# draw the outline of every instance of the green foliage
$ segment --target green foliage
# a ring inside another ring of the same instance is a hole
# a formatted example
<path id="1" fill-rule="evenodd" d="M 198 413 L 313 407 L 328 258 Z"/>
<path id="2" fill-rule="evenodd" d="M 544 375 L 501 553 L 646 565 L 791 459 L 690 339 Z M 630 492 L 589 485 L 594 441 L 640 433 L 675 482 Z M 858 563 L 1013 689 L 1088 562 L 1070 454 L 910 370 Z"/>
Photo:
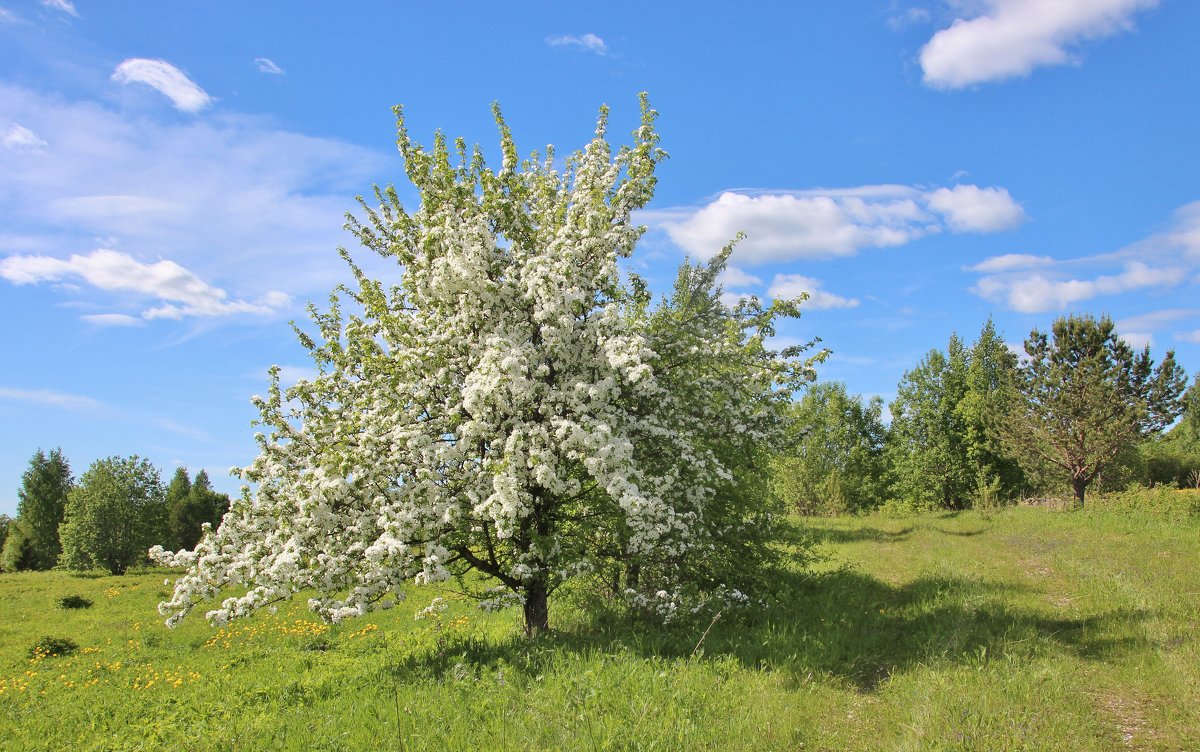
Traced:
<path id="1" fill-rule="evenodd" d="M 61 550 L 58 530 L 63 518 L 68 494 L 73 485 L 69 464 L 59 448 L 52 450 L 48 455 L 38 448 L 22 478 L 22 484 L 18 492 L 18 518 L 22 521 L 30 549 L 32 569 L 50 569 L 57 563 Z"/>
<path id="2" fill-rule="evenodd" d="M 625 560 L 604 575 L 617 593 L 629 597 L 631 590 L 648 598 L 663 615 L 654 595 L 661 590 L 674 590 L 692 607 L 705 602 L 714 610 L 729 602 L 730 593 L 761 594 L 780 560 L 785 511 L 768 489 L 770 455 L 767 437 L 782 436 L 792 393 L 813 380 L 813 365 L 826 358 L 825 350 L 799 361 L 789 360 L 816 345 L 815 341 L 780 354 L 764 346 L 779 318 L 800 316 L 796 301 L 777 300 L 764 309 L 756 300 L 742 301 L 732 309 L 723 303 L 717 278 L 726 267 L 732 244 L 706 264 L 682 263 L 670 296 L 649 312 L 646 299 L 631 301 L 629 315 L 644 318 L 650 348 L 659 356 L 655 364 L 661 384 L 672 394 L 666 408 L 677 411 L 667 422 L 690 434 L 715 455 L 731 475 L 704 504 L 703 523 L 694 528 L 695 543 L 681 555 L 658 553 Z M 663 453 L 660 440 L 647 436 L 636 448 L 648 472 L 679 473 L 677 458 Z M 740 425 L 718 425 L 701 415 L 742 415 Z M 807 556 L 798 549 L 793 552 L 798 564 Z M 613 545 L 623 549 L 626 543 L 618 538 Z M 726 353 L 715 359 L 712 352 Z"/>
<path id="3" fill-rule="evenodd" d="M 1160 432 L 1180 414 L 1186 377 L 1169 350 L 1159 367 L 1154 368 L 1148 347 L 1138 354 L 1118 336 L 1109 317 L 1071 316 L 1058 319 L 1052 327 L 1053 340 L 1035 328 L 1024 344 L 1029 360 L 1019 368 L 1019 396 L 1006 412 L 1002 425 L 1003 443 L 1027 465 L 1052 465 L 1070 482 L 1077 502 L 1082 505 L 1087 487 L 1106 470 L 1121 467 L 1122 452 L 1128 453 L 1140 440 Z"/>
<path id="4" fill-rule="evenodd" d="M 1016 497 L 1028 482 L 1015 458 L 1002 445 L 994 416 L 1004 411 L 1013 399 L 1016 361 L 989 319 L 970 348 L 956 335 L 951 336 L 946 352 L 931 350 L 915 369 L 905 373 L 898 387 L 897 399 L 890 405 L 892 417 L 887 449 L 894 475 L 893 493 L 908 506 L 917 509 L 944 508 L 961 509 L 973 504 L 981 487 L 991 487 L 996 480 L 995 495 L 1002 500 Z"/>
<path id="5" fill-rule="evenodd" d="M 37 569 L 38 560 L 31 538 L 23 521 L 18 518 L 10 523 L 4 547 L 0 553 L 0 570 L 11 572 Z"/>
<path id="6" fill-rule="evenodd" d="M 146 560 L 146 552 L 153 545 L 162 543 L 167 535 L 165 492 L 158 470 L 146 460 L 134 456 L 129 458 L 112 457 L 96 461 L 83 475 L 78 486 L 70 492 L 66 517 L 61 529 L 64 562 L 69 569 L 83 570 L 101 567 L 113 574 L 122 574 L 132 565 Z"/>
<path id="7" fill-rule="evenodd" d="M 29 659 L 36 661 L 48 658 L 67 656 L 78 652 L 79 646 L 73 639 L 49 636 L 43 636 L 32 644 L 27 653 Z"/>
<path id="8" fill-rule="evenodd" d="M 189 479 L 187 467 L 178 467 L 166 491 L 167 520 L 170 545 L 173 550 L 192 550 L 201 537 L 205 523 L 217 527 L 230 504 L 229 496 L 213 491 L 207 472 L 201 469 L 193 481 Z"/>
<path id="9" fill-rule="evenodd" d="M 844 383 L 826 382 L 811 386 L 790 409 L 791 436 L 785 447 L 772 458 L 770 479 L 771 491 L 791 509 L 802 514 L 833 514 L 864 511 L 877 505 L 885 494 L 886 466 L 884 454 L 886 431 L 882 418 L 883 401 L 877 396 L 865 403 L 860 395 L 848 395 Z"/>
<path id="10" fill-rule="evenodd" d="M 7 538 L 10 526 L 14 521 L 5 514 L 0 514 L 0 552 L 3 551 Z M 2 563 L 0 563 L 0 571 L 2 571 L 3 567 Z M 2 553 L 0 553 L 0 558 L 2 558 Z"/>
<path id="11" fill-rule="evenodd" d="M 77 594 L 62 596 L 58 599 L 57 604 L 59 608 L 71 610 L 76 609 L 85 609 L 94 606 L 93 601 Z"/>

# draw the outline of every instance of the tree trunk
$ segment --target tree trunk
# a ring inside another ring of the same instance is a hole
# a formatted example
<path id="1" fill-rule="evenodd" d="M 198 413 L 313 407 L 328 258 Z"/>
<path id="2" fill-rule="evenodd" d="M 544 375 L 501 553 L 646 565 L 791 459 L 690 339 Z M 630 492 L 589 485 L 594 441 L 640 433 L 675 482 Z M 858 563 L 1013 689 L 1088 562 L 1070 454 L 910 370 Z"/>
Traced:
<path id="1" fill-rule="evenodd" d="M 626 588 L 637 591 L 640 587 L 640 564 L 636 563 L 631 563 L 627 566 L 626 577 Z"/>
<path id="2" fill-rule="evenodd" d="M 526 636 L 531 637 L 539 635 L 548 631 L 548 590 L 545 582 L 539 579 L 526 584 L 525 588 L 524 616 L 525 622 L 524 629 Z"/>
<path id="3" fill-rule="evenodd" d="M 1089 481 L 1082 477 L 1074 477 L 1072 480 L 1072 485 L 1076 501 L 1079 508 L 1084 506 L 1085 491 Z"/>

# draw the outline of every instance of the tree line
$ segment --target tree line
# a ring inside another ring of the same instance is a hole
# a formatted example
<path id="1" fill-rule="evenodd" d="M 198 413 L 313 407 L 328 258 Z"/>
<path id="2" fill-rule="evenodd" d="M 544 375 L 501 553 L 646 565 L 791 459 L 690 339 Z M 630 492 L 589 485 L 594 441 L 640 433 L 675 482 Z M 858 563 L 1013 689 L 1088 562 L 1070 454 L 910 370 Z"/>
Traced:
<path id="1" fill-rule="evenodd" d="M 884 400 L 848 394 L 844 384 L 818 382 L 793 404 L 791 440 L 772 462 L 771 488 L 792 508 L 803 513 L 838 513 L 868 510 L 890 502 L 911 509 L 959 509 L 1033 496 L 1068 493 L 1081 505 L 1089 488 L 1117 490 L 1135 483 L 1200 486 L 1200 373 L 1189 390 L 1185 373 L 1169 351 L 1156 367 L 1147 347 L 1137 352 L 1118 336 L 1111 318 L 1076 315 L 1059 318 L 1047 334 L 1035 329 L 1025 341 L 1023 357 L 1010 350 L 989 318 L 973 344 L 952 334 L 945 350 L 933 349 L 903 375 L 889 409 L 892 421 L 884 422 Z"/>
<path id="2" fill-rule="evenodd" d="M 46 452 L 38 448 L 22 478 L 16 519 L 0 515 L 0 567 L 3 571 L 42 570 L 60 567 L 76 570 L 100 568 L 121 575 L 132 565 L 147 562 L 147 549 L 159 544 L 178 549 L 193 548 L 200 539 L 205 525 L 217 526 L 230 505 L 229 497 L 213 490 L 207 473 L 202 469 L 191 478 L 186 467 L 178 467 L 169 485 L 163 483 L 160 471 L 144 458 L 115 456 L 95 461 L 76 482 L 61 448 Z"/>

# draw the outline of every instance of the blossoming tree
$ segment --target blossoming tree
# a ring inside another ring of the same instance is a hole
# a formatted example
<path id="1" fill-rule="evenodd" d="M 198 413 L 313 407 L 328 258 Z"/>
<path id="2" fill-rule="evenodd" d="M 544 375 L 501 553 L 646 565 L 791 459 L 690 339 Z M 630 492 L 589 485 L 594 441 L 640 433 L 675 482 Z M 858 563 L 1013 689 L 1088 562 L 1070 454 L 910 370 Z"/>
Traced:
<path id="1" fill-rule="evenodd" d="M 192 551 L 151 553 L 162 563 L 188 567 L 161 609 L 172 625 L 199 604 L 237 587 L 208 617 L 218 624 L 310 589 L 319 592 L 309 606 L 331 622 L 395 603 L 406 584 L 440 582 L 473 570 L 479 575 L 458 580 L 487 604 L 522 603 L 527 634 L 548 629 L 548 597 L 579 573 L 625 572 L 624 591 L 633 596 L 655 587 L 651 600 L 672 601 L 674 578 L 752 522 L 744 495 L 731 504 L 735 467 L 776 429 L 780 405 L 812 372 L 799 350 L 777 354 L 762 345 L 777 315 L 795 315 L 794 302 L 724 308 L 715 281 L 730 249 L 705 267 L 685 266 L 673 300 L 653 312 L 643 283 L 618 269 L 643 231 L 630 217 L 651 198 L 662 150 L 646 98 L 633 144 L 613 153 L 606 139 L 607 112 L 602 109 L 595 138 L 559 167 L 552 150 L 523 162 L 497 109 L 503 162 L 497 171 L 486 166 L 480 151 L 438 136 L 431 151 L 411 141 L 399 108 L 399 148 L 421 205 L 408 211 L 392 188 L 382 189 L 349 226 L 363 245 L 399 264 L 399 283 L 391 287 L 369 277 L 344 253 L 358 286 L 336 292 L 327 311 L 310 308 L 319 335 L 297 334 L 318 365 L 319 375 L 283 391 L 276 370 L 267 397 L 255 399 L 261 414 L 260 455 L 239 474 L 254 484 Z"/>

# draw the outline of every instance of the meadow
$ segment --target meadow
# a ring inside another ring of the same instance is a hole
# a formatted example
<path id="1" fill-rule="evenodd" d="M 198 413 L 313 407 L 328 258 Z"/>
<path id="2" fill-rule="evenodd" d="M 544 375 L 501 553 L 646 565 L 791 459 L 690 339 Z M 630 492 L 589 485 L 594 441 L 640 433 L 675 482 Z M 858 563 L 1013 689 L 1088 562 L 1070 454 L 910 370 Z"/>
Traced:
<path id="1" fill-rule="evenodd" d="M 167 593 L 162 570 L 117 577 L 50 572 L 0 575 L 0 733 L 6 752 L 17 750 L 511 749 L 750 750 L 1186 750 L 1200 747 L 1200 526 L 1189 510 L 1200 505 L 1200 492 L 1173 492 L 1186 513 L 1154 514 L 1119 499 L 1081 512 L 1022 507 L 993 511 L 795 520 L 822 555 L 818 564 L 780 573 L 777 605 L 762 611 L 663 627 L 630 621 L 562 598 L 552 604 L 552 634 L 532 641 L 521 636 L 518 612 L 482 613 L 449 592 L 416 592 L 396 609 L 329 627 L 308 613 L 302 598 L 271 613 L 215 629 L 196 614 L 175 631 L 164 628 L 155 606 Z M 71 655 L 46 655 L 47 637 L 71 639 L 80 649 Z M 440 593 L 449 608 L 422 620 L 413 613 Z M 75 594 L 93 605 L 64 609 L 61 600 Z"/>

